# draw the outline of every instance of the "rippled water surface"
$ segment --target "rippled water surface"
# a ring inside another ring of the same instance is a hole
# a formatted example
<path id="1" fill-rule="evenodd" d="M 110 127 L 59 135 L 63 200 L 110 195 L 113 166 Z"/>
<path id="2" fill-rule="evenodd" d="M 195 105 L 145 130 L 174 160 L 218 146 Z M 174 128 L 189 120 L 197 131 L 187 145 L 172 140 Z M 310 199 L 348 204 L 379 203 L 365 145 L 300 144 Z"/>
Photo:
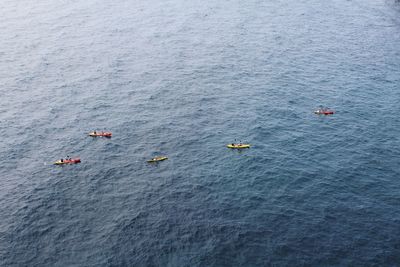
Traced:
<path id="1" fill-rule="evenodd" d="M 0 266 L 397 266 L 400 262 L 400 104 L 400 3 L 395 0 L 307 0 L 191 1 L 178 0 L 52 1 L 5 0 L 0 3 L 0 176 Z M 82 164 L 60 167 L 50 163 L 67 155 L 82 157 Z M 224 146 L 236 139 L 251 143 L 253 147 L 244 151 L 231 151 Z M 113 139 L 89 138 L 86 134 L 93 129 L 113 131 Z M 315 116 L 312 111 L 321 104 L 334 108 L 338 112 L 332 116 Z M 153 165 L 146 164 L 146 160 L 157 155 L 168 155 L 169 160 Z"/>

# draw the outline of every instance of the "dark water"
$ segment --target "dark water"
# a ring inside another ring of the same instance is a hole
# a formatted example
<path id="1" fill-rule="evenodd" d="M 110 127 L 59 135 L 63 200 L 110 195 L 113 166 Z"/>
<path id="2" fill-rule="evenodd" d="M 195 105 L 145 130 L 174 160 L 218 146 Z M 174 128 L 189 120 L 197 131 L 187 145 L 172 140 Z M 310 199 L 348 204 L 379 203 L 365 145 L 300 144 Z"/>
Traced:
<path id="1" fill-rule="evenodd" d="M 213 1 L 155 0 L 19 1 L 5 0 L 0 3 L 0 178 L 0 266 L 400 266 L 400 261 L 400 104 L 400 2 L 387 0 Z M 82 157 L 82 164 L 62 167 L 52 166 L 52 162 L 67 155 Z M 251 143 L 253 148 L 241 152 L 228 150 L 225 145 L 236 138 Z M 328 117 L 317 117 L 311 112 L 320 104 L 335 108 L 338 114 Z M 114 131 L 113 139 L 92 139 L 85 135 L 93 129 Z M 155 155 L 168 155 L 170 160 L 150 166 L 144 161 Z"/>

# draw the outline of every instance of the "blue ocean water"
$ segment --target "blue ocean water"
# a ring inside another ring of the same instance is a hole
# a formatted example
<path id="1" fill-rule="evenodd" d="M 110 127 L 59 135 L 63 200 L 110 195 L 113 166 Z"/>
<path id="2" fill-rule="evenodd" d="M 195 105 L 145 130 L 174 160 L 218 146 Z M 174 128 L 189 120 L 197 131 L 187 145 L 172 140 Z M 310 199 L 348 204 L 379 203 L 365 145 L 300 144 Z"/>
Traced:
<path id="1" fill-rule="evenodd" d="M 0 174 L 0 266 L 400 266 L 400 260 L 400 117 L 400 2 L 393 0 L 309 0 L 190 1 L 176 0 L 54 1 L 2 0 L 0 4 Z M 82 164 L 61 167 L 50 164 L 65 155 L 82 157 Z M 243 151 L 231 151 L 224 146 L 236 139 L 251 143 L 253 148 Z M 110 139 L 88 138 L 87 133 L 93 130 L 110 130 L 115 135 Z M 320 105 L 330 106 L 338 112 L 332 116 L 315 116 L 312 111 Z M 145 161 L 156 155 L 167 155 L 170 159 L 152 166 Z"/>

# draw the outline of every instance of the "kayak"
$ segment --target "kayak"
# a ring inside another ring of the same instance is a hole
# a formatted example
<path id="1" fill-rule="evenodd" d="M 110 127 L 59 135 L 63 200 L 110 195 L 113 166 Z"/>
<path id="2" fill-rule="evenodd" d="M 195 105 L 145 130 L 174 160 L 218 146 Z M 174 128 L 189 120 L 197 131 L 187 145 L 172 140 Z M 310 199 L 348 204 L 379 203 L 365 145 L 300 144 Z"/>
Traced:
<path id="1" fill-rule="evenodd" d="M 64 161 L 59 160 L 55 162 L 54 161 L 54 165 L 61 165 L 72 164 L 76 164 L 81 162 L 80 158 L 73 158 L 75 159 L 71 159 L 67 160 L 68 159 L 62 160 Z"/>
<path id="2" fill-rule="evenodd" d="M 239 149 L 250 148 L 250 144 L 228 144 L 227 147 L 230 148 L 235 149 Z"/>
<path id="3" fill-rule="evenodd" d="M 157 156 L 159 157 L 155 157 L 147 161 L 148 162 L 150 163 L 155 162 L 163 161 L 168 159 L 168 157 L 162 156 Z"/>
<path id="4" fill-rule="evenodd" d="M 91 132 L 90 131 L 89 136 L 94 137 L 112 137 L 112 133 L 110 132 Z"/>
<path id="5" fill-rule="evenodd" d="M 318 110 L 314 111 L 315 114 L 320 115 L 330 115 L 334 114 L 334 111 L 332 110 Z"/>

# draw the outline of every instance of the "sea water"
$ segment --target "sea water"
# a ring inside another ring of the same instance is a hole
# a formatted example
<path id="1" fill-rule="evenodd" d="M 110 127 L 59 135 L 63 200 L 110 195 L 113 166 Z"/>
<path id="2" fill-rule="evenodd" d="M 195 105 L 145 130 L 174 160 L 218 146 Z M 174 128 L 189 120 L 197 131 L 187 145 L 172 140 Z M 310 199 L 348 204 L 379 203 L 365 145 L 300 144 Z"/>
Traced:
<path id="1" fill-rule="evenodd" d="M 310 0 L 189 1 L 177 0 L 53 1 L 3 0 L 0 4 L 0 219 L 0 266 L 397 266 L 400 262 L 400 104 L 400 2 L 393 0 Z M 81 158 L 82 164 L 54 167 L 53 162 L 68 155 Z M 333 116 L 319 116 L 312 113 L 321 104 L 337 111 Z M 93 130 L 113 131 L 113 138 L 91 138 L 86 135 Z M 239 151 L 225 147 L 236 140 L 252 144 L 250 149 Z M 149 165 L 146 160 L 159 155 L 169 156 L 169 160 Z"/>

